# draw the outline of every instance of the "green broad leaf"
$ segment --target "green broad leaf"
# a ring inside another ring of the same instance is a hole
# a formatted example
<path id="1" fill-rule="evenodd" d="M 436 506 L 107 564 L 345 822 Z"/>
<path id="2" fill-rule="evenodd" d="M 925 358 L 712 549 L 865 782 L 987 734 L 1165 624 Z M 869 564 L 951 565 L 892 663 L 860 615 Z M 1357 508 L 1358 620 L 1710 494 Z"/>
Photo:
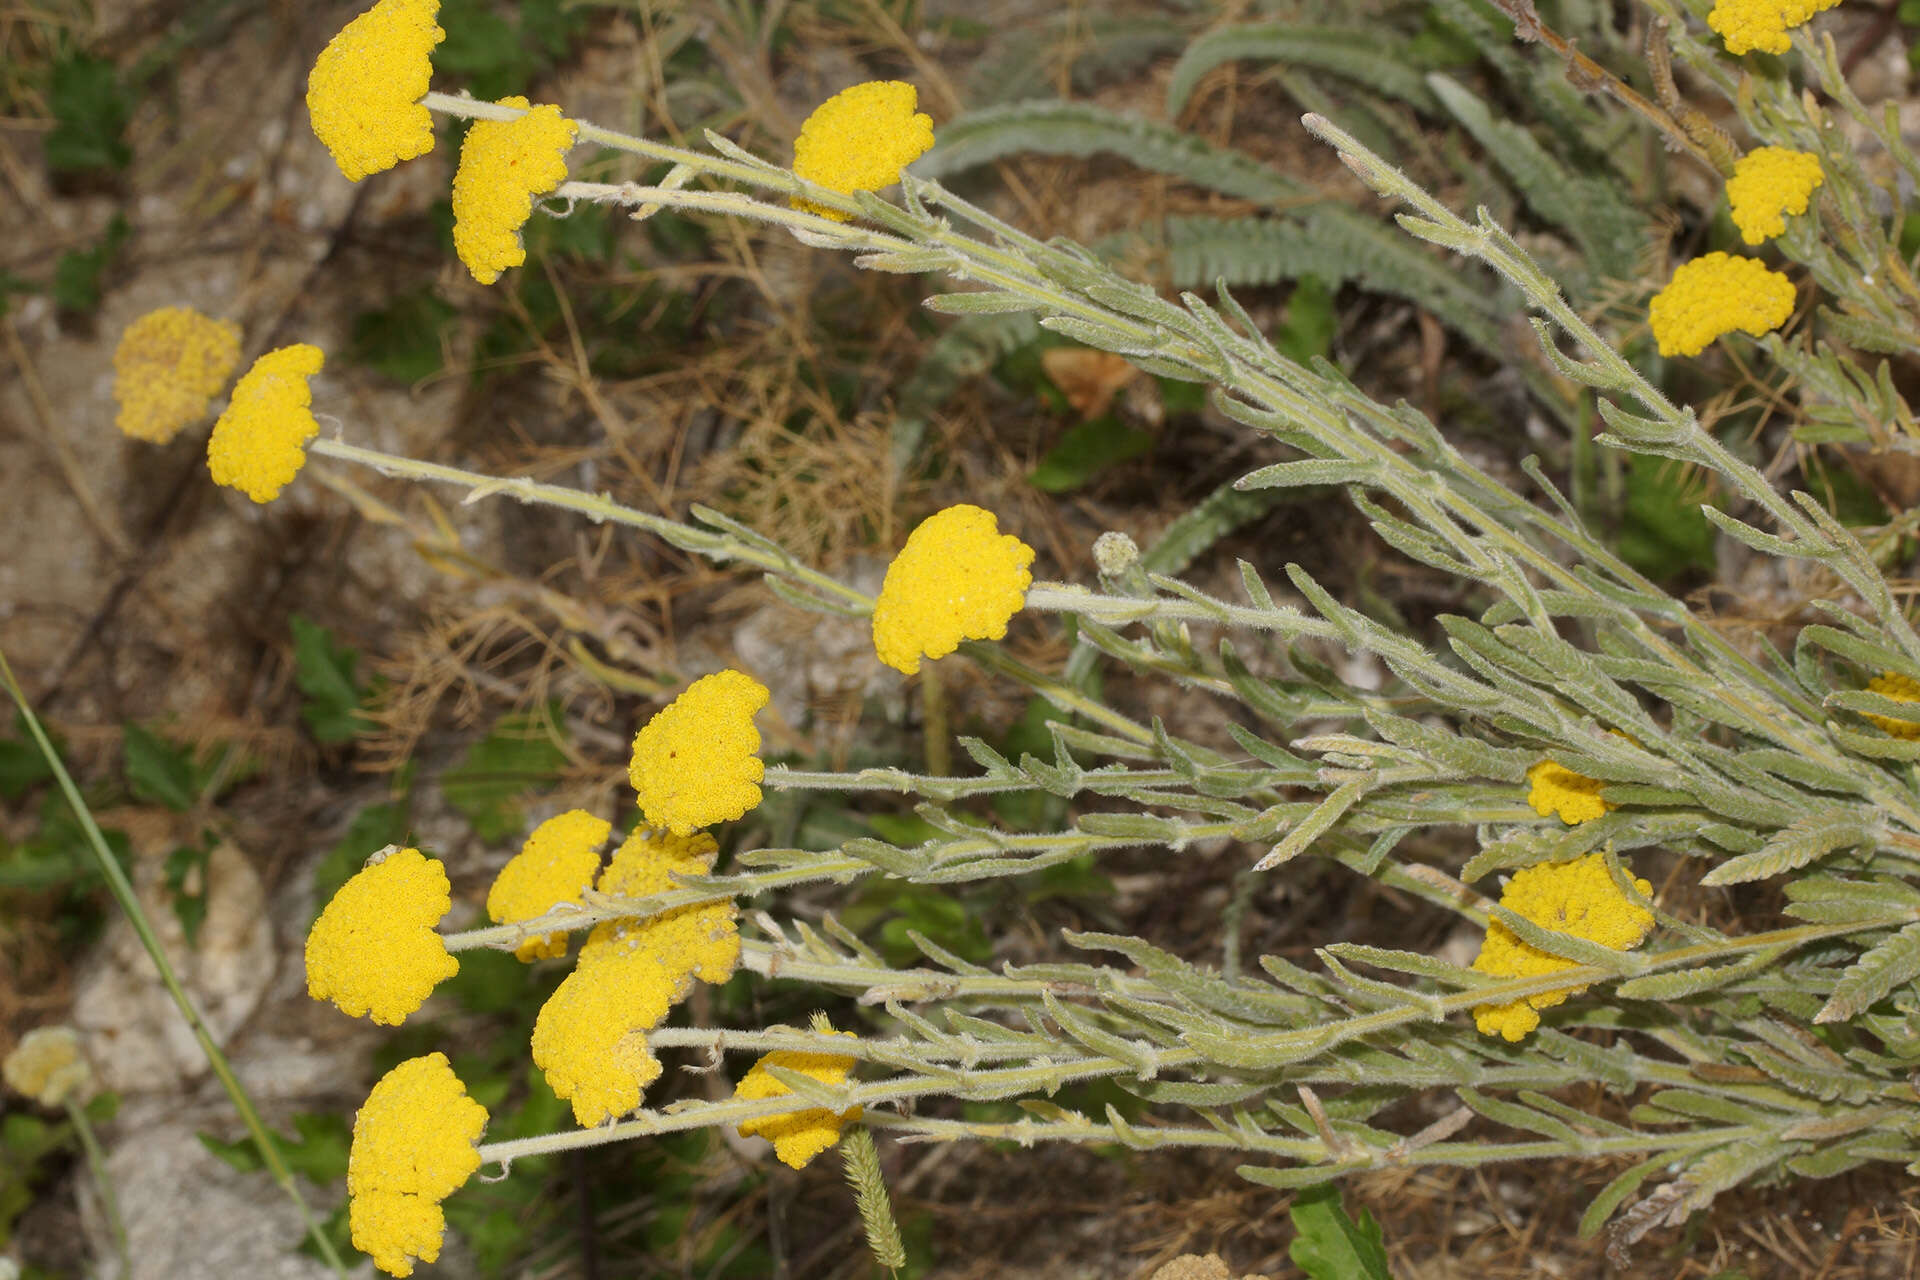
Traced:
<path id="1" fill-rule="evenodd" d="M 1298 1234 L 1289 1246 L 1289 1258 L 1313 1280 L 1391 1280 L 1381 1228 L 1364 1207 L 1357 1222 L 1344 1211 L 1340 1189 L 1328 1183 L 1299 1191 L 1289 1209 L 1289 1216 Z"/>
<path id="2" fill-rule="evenodd" d="M 15 736 L 0 739 L 0 798 L 15 800 L 33 787 L 53 776 L 51 768 L 37 744 L 27 735 L 23 718 L 16 716 Z M 55 739 L 54 746 L 58 751 L 61 745 Z"/>
<path id="3" fill-rule="evenodd" d="M 295 682 L 303 696 L 302 718 L 317 741 L 332 744 L 351 740 L 370 723 L 361 709 L 367 695 L 356 674 L 358 652 L 337 640 L 331 631 L 296 613 L 289 618 L 294 642 Z"/>
<path id="4" fill-rule="evenodd" d="M 131 151 L 123 136 L 135 101 L 131 90 L 124 85 L 113 62 L 77 52 L 53 63 L 48 95 L 54 126 L 44 139 L 44 153 L 49 171 L 57 175 L 119 171 L 131 163 Z"/>
<path id="5" fill-rule="evenodd" d="M 197 767 L 190 751 L 171 743 L 135 723 L 128 722 L 123 731 L 123 767 L 129 785 L 136 797 L 182 813 L 190 810 L 198 800 L 205 777 Z"/>
<path id="6" fill-rule="evenodd" d="M 1044 457 L 1028 477 L 1030 483 L 1045 493 L 1066 493 L 1082 487 L 1107 468 L 1140 456 L 1152 448 L 1155 438 L 1151 433 L 1125 424 L 1110 416 L 1103 416 L 1070 428 Z"/>
<path id="7" fill-rule="evenodd" d="M 458 763 L 440 778 L 447 801 L 466 818 L 478 836 L 491 843 L 501 843 L 518 835 L 524 824 L 523 802 L 531 793 L 549 787 L 558 780 L 568 758 L 554 737 L 564 734 L 557 708 L 542 716 L 518 714 L 501 717 L 487 736 L 469 749 Z"/>
<path id="8" fill-rule="evenodd" d="M 509 20 L 502 8 L 483 0 L 444 0 L 437 20 L 447 36 L 433 54 L 435 70 L 446 73 L 476 97 L 492 101 L 511 94 L 523 94 L 532 82 L 565 57 L 588 19 L 584 9 L 543 0 L 523 0 Z"/>
<path id="9" fill-rule="evenodd" d="M 129 234 L 129 225 L 123 216 L 115 213 L 102 240 L 92 249 L 67 251 L 56 260 L 51 291 L 55 304 L 63 310 L 84 315 L 91 314 L 100 306 L 103 275 Z"/>
<path id="10" fill-rule="evenodd" d="M 362 311 L 353 318 L 349 357 L 389 378 L 408 385 L 419 383 L 440 372 L 445 365 L 443 340 L 458 311 L 426 285 L 397 294 L 382 307 Z"/>
<path id="11" fill-rule="evenodd" d="M 1312 358 L 1329 356 L 1339 320 L 1335 312 L 1333 290 L 1319 276 L 1305 275 L 1299 278 L 1288 301 L 1285 320 L 1273 335 L 1274 346 L 1283 354 L 1301 364 L 1309 363 Z"/>
<path id="12" fill-rule="evenodd" d="M 1638 453 L 1627 456 L 1626 495 L 1617 551 L 1633 568 L 1658 581 L 1668 580 L 1687 570 L 1711 570 L 1716 563 L 1713 526 L 1698 508 L 1709 496 L 1707 485 L 1700 475 L 1670 460 Z"/>

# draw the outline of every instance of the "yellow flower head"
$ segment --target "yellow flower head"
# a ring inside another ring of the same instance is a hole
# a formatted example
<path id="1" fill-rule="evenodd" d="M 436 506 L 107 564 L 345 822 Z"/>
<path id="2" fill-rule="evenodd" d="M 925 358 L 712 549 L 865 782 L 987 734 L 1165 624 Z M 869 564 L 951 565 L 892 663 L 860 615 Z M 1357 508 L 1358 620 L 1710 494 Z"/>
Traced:
<path id="1" fill-rule="evenodd" d="M 304 949 L 309 995 L 316 1000 L 330 1000 L 351 1017 L 368 1016 L 377 1023 L 397 1025 L 424 1003 L 436 985 L 457 973 L 459 965 L 433 928 L 451 908 L 450 885 L 441 864 L 416 850 L 387 847 L 339 889 L 312 927 Z"/>
<path id="2" fill-rule="evenodd" d="M 793 171 L 797 176 L 843 194 L 881 189 L 899 180 L 903 168 L 931 148 L 935 141 L 930 116 L 915 113 L 918 92 L 913 85 L 898 81 L 873 81 L 852 86 L 834 95 L 809 115 L 795 141 Z M 850 220 L 847 214 L 795 196 L 792 206 L 838 221 Z"/>
<path id="3" fill-rule="evenodd" d="M 438 1258 L 445 1224 L 440 1202 L 464 1184 L 482 1162 L 476 1147 L 488 1120 L 487 1109 L 469 1096 L 443 1053 L 436 1053 L 403 1061 L 377 1082 L 355 1118 L 348 1170 L 349 1221 L 353 1246 L 368 1254 L 379 1268 L 401 1278 L 412 1274 L 414 1256 L 430 1264 Z"/>
<path id="4" fill-rule="evenodd" d="M 1736 162 L 1734 176 L 1725 184 L 1732 218 L 1747 245 L 1756 245 L 1785 232 L 1785 216 L 1806 213 L 1813 191 L 1824 183 L 1820 160 L 1813 154 L 1768 145 L 1750 151 Z"/>
<path id="5" fill-rule="evenodd" d="M 1535 865 L 1515 872 L 1502 893 L 1501 905 L 1540 926 L 1621 950 L 1637 947 L 1655 923 L 1652 914 L 1626 897 L 1607 869 L 1603 855 L 1595 852 L 1567 863 Z M 1573 962 L 1527 944 L 1498 920 L 1491 921 L 1480 953 L 1472 968 L 1499 977 L 1521 977 L 1548 974 L 1575 967 Z M 1475 1006 L 1476 1027 L 1483 1033 L 1517 1042 L 1540 1024 L 1538 1010 L 1554 1006 L 1586 989 L 1582 986 L 1523 998 L 1506 1004 Z M 1637 877 L 1632 881 L 1642 896 L 1651 895 L 1651 883 Z"/>
<path id="6" fill-rule="evenodd" d="M 480 284 L 494 283 L 503 270 L 522 264 L 526 256 L 520 233 L 531 214 L 533 197 L 552 190 L 566 178 L 565 152 L 573 145 L 579 126 L 550 104 L 531 108 L 525 97 L 509 96 L 496 105 L 521 109 L 525 114 L 510 120 L 476 120 L 467 133 L 453 187 L 454 241 L 457 254 Z"/>
<path id="7" fill-rule="evenodd" d="M 305 445 L 319 430 L 310 409 L 311 391 L 307 380 L 319 372 L 325 360 L 320 348 L 307 344 L 298 344 L 273 350 L 260 357 L 236 384 L 228 407 L 215 424 L 208 443 L 209 468 L 216 483 L 239 489 L 257 503 L 271 502 L 305 465 Z"/>
<path id="8" fill-rule="evenodd" d="M 741 1137 L 761 1136 L 772 1142 L 779 1160 L 797 1170 L 838 1141 L 844 1124 L 860 1118 L 863 1110 L 857 1106 L 839 1114 L 820 1108 L 746 1120 L 737 1127 Z M 819 1053 L 776 1051 L 763 1056 L 736 1086 L 734 1098 L 756 1100 L 787 1096 L 793 1091 L 766 1070 L 769 1066 L 800 1073 L 829 1086 L 844 1083 L 856 1059 L 850 1057 Z"/>
<path id="9" fill-rule="evenodd" d="M 1695 356 L 1720 337 L 1737 330 L 1758 338 L 1781 325 L 1792 313 L 1796 293 L 1790 280 L 1754 259 L 1716 251 L 1682 264 L 1650 303 L 1650 323 L 1661 355 Z"/>
<path id="10" fill-rule="evenodd" d="M 0 1065 L 0 1074 L 12 1089 L 42 1106 L 57 1107 L 88 1089 L 92 1080 L 91 1068 L 82 1054 L 77 1032 L 70 1026 L 56 1025 L 33 1029 L 25 1034 Z"/>
<path id="11" fill-rule="evenodd" d="M 731 669 L 701 677 L 650 719 L 635 737 L 629 775 L 647 823 L 683 836 L 717 822 L 739 818 L 760 803 L 764 765 L 757 755 L 762 741 L 752 716 L 769 701 L 769 692 L 758 680 Z"/>
<path id="12" fill-rule="evenodd" d="M 114 397 L 120 406 L 115 425 L 129 437 L 158 444 L 166 444 L 184 427 L 202 418 L 214 396 L 223 388 L 239 358 L 241 330 L 229 321 L 212 319 L 186 307 L 167 307 L 150 312 L 133 322 L 124 332 L 114 355 Z"/>
<path id="13" fill-rule="evenodd" d="M 740 951 L 734 903 L 724 901 L 683 907 L 644 920 L 608 921 L 595 928 L 582 948 L 576 967 L 539 1012 L 532 1039 L 532 1056 L 557 1096 L 570 1100 L 578 1123 L 588 1127 L 635 1109 L 645 1087 L 661 1074 L 661 1066 L 648 1047 L 645 1033 L 662 1022 L 671 1006 L 686 995 L 694 978 L 716 984 L 733 975 Z M 711 867 L 718 845 L 704 832 L 687 838 L 640 833 L 628 839 L 613 857 L 597 885 L 602 894 L 639 898 L 674 889 L 673 875 L 701 874 Z"/>
<path id="14" fill-rule="evenodd" d="M 1892 672 L 1887 672 L 1867 682 L 1865 690 L 1901 702 L 1920 702 L 1920 681 Z M 1866 718 L 1893 736 L 1904 739 L 1920 739 L 1920 722 L 1903 720 L 1864 712 Z"/>
<path id="15" fill-rule="evenodd" d="M 918 525 L 888 569 L 873 615 L 873 640 L 880 660 L 909 676 L 918 672 L 922 656 L 937 659 L 953 652 L 963 639 L 1002 639 L 1010 619 L 1023 605 L 1035 551 L 1014 536 L 1000 534 L 994 514 L 964 503 L 944 509 Z"/>
<path id="16" fill-rule="evenodd" d="M 1531 785 L 1527 802 L 1542 817 L 1557 813 L 1564 822 L 1574 826 L 1601 817 L 1614 806 L 1601 797 L 1600 792 L 1606 783 L 1573 772 L 1550 760 L 1543 760 L 1527 771 Z"/>
<path id="17" fill-rule="evenodd" d="M 577 808 L 545 821 L 530 835 L 521 851 L 502 868 L 486 899 L 489 918 L 499 923 L 511 923 L 536 918 L 562 902 L 577 902 L 599 868 L 599 848 L 611 832 L 611 823 Z M 569 941 L 566 930 L 524 939 L 514 952 L 522 962 L 565 955 Z"/>
<path id="18" fill-rule="evenodd" d="M 1784 54 L 1790 47 L 1788 31 L 1806 22 L 1817 13 L 1836 5 L 1840 0 L 1718 0 L 1708 18 L 1709 27 L 1724 38 L 1728 52 L 1739 56 L 1756 49 L 1773 54 Z"/>
<path id="19" fill-rule="evenodd" d="M 431 113 L 420 101 L 429 89 L 432 50 L 446 35 L 436 23 L 440 0 L 380 0 L 339 32 L 317 58 L 309 77 L 306 99 L 314 131 L 349 180 L 355 181 L 431 151 L 434 140 Z"/>

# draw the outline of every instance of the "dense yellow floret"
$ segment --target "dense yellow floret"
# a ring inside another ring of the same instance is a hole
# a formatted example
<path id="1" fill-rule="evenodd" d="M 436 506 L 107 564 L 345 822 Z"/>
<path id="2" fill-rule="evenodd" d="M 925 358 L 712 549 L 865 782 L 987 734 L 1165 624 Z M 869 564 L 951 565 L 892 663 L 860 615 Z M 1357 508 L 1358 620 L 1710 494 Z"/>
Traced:
<path id="1" fill-rule="evenodd" d="M 917 674 L 922 657 L 937 659 L 953 652 L 963 639 L 1002 639 L 1010 619 L 1024 604 L 1034 550 L 1012 535 L 1000 535 L 994 514 L 963 503 L 942 510 L 918 525 L 890 566 L 874 609 L 872 626 L 875 648 L 880 660 L 906 674 Z"/>
<path id="2" fill-rule="evenodd" d="M 1892 672 L 1887 672 L 1867 682 L 1866 690 L 1897 701 L 1911 703 L 1920 702 L 1920 681 Z M 1920 739 L 1920 723 L 1864 712 L 1866 718 L 1893 736 L 1909 740 Z"/>
<path id="3" fill-rule="evenodd" d="M 310 74 L 306 98 L 314 133 L 329 151 L 345 176 L 355 181 L 431 151 L 434 140 L 431 113 L 420 101 L 429 90 L 432 51 L 447 33 L 436 24 L 440 0 L 382 0 L 347 24 L 318 56 Z"/>
<path id="4" fill-rule="evenodd" d="M 504 866 L 488 892 L 487 907 L 489 918 L 502 924 L 538 918 L 560 903 L 578 902 L 599 869 L 599 849 L 610 833 L 612 824 L 578 808 L 542 822 L 527 839 L 521 851 Z M 568 932 L 558 931 L 521 940 L 514 954 L 524 962 L 565 955 L 568 945 Z"/>
<path id="5" fill-rule="evenodd" d="M 1661 355 L 1696 356 L 1715 340 L 1737 330 L 1759 337 L 1783 324 L 1792 312 L 1796 293 L 1790 280 L 1756 260 L 1715 251 L 1677 267 L 1669 284 L 1652 299 L 1648 315 Z"/>
<path id="6" fill-rule="evenodd" d="M 430 1263 L 438 1258 L 445 1224 L 440 1202 L 464 1184 L 481 1163 L 476 1147 L 489 1117 L 484 1107 L 470 1097 L 441 1052 L 403 1061 L 376 1083 L 355 1119 L 348 1171 L 349 1221 L 353 1246 L 368 1254 L 379 1268 L 401 1278 L 412 1274 L 414 1257 Z"/>
<path id="7" fill-rule="evenodd" d="M 881 189 L 899 180 L 903 168 L 931 148 L 934 142 L 931 117 L 916 113 L 917 91 L 913 85 L 898 81 L 873 81 L 852 86 L 834 95 L 809 115 L 795 141 L 793 171 L 798 176 L 842 194 Z M 851 215 L 795 196 L 792 206 L 845 222 Z"/>
<path id="8" fill-rule="evenodd" d="M 1784 54 L 1790 47 L 1789 31 L 1811 19 L 1814 15 L 1838 4 L 1840 0 L 1718 0 L 1708 18 L 1709 27 L 1723 38 L 1730 54 L 1742 55 L 1755 49 L 1772 54 Z"/>
<path id="9" fill-rule="evenodd" d="M 718 822 L 739 818 L 760 803 L 764 765 L 757 755 L 762 741 L 752 716 L 769 701 L 769 691 L 757 681 L 731 668 L 696 680 L 667 706 L 655 714 L 634 738 L 629 776 L 647 823 L 683 836 Z"/>
<path id="10" fill-rule="evenodd" d="M 1500 904 L 1536 925 L 1621 950 L 1640 945 L 1654 924 L 1652 913 L 1630 900 L 1614 881 L 1601 854 L 1593 853 L 1567 863 L 1538 865 L 1515 872 L 1502 893 Z M 1548 974 L 1574 967 L 1574 962 L 1531 946 L 1496 919 L 1490 922 L 1481 952 L 1472 967 L 1477 971 L 1507 978 Z M 1540 1024 L 1538 1010 L 1557 1005 L 1587 988 L 1576 986 L 1503 1004 L 1475 1006 L 1474 1015 L 1479 1031 L 1517 1042 Z M 1633 884 L 1643 896 L 1651 895 L 1651 883 L 1635 877 Z"/>
<path id="11" fill-rule="evenodd" d="M 592 1126 L 637 1108 L 643 1090 L 662 1072 L 646 1041 L 646 1032 L 662 1023 L 669 1009 L 689 991 L 694 978 L 716 984 L 733 975 L 740 949 L 733 901 L 684 906 L 648 919 L 609 921 L 595 927 L 582 948 L 575 969 L 540 1010 L 532 1037 L 532 1056 L 557 1096 L 570 1101 L 578 1124 Z M 620 847 L 599 879 L 599 892 L 620 897 L 642 897 L 674 889 L 673 876 L 700 874 L 711 868 L 718 846 L 705 832 L 687 838 L 639 831 Z"/>
<path id="12" fill-rule="evenodd" d="M 86 1091 L 91 1085 L 92 1071 L 82 1053 L 77 1032 L 70 1026 L 56 1025 L 36 1028 L 27 1032 L 0 1065 L 0 1074 L 12 1089 L 44 1107 L 58 1107 Z"/>
<path id="13" fill-rule="evenodd" d="M 1529 805 L 1543 817 L 1557 813 L 1564 822 L 1575 825 L 1601 817 L 1614 806 L 1600 796 L 1604 782 L 1575 773 L 1550 760 L 1544 760 L 1527 770 L 1531 786 L 1528 796 Z"/>
<path id="14" fill-rule="evenodd" d="M 298 344 L 273 350 L 261 356 L 235 386 L 228 408 L 216 422 L 208 442 L 209 469 L 216 483 L 239 489 L 257 503 L 271 502 L 305 465 L 305 445 L 319 430 L 310 409 L 311 391 L 308 380 L 323 367 L 324 355 L 317 346 Z"/>
<path id="15" fill-rule="evenodd" d="M 844 1124 L 860 1118 L 863 1109 L 855 1106 L 842 1114 L 819 1108 L 747 1120 L 737 1127 L 742 1137 L 760 1136 L 772 1142 L 779 1160 L 797 1170 L 838 1141 Z M 819 1053 L 776 1051 L 763 1056 L 737 1085 L 733 1096 L 738 1099 L 755 1100 L 787 1096 L 793 1091 L 766 1070 L 769 1066 L 797 1072 L 829 1086 L 844 1084 L 855 1061 L 852 1057 Z"/>
<path id="16" fill-rule="evenodd" d="M 1785 217 L 1805 214 L 1813 192 L 1825 180 L 1817 155 L 1769 145 L 1748 152 L 1736 162 L 1734 176 L 1725 184 L 1731 217 L 1746 243 L 1753 246 L 1785 233 Z"/>
<path id="17" fill-rule="evenodd" d="M 423 1004 L 436 985 L 458 972 L 458 962 L 447 950 L 435 926 L 451 909 L 450 886 L 442 865 L 415 850 L 387 848 L 338 890 L 311 929 L 305 947 L 308 992 L 315 1000 L 330 1000 L 351 1017 L 367 1016 L 376 1022 L 396 1026 Z"/>
<path id="18" fill-rule="evenodd" d="M 120 406 L 115 425 L 129 437 L 158 444 L 169 442 L 182 428 L 202 418 L 213 398 L 221 391 L 239 358 L 241 331 L 233 322 L 212 319 L 190 308 L 167 306 L 142 316 L 127 327 L 115 351 L 114 397 Z"/>
<path id="19" fill-rule="evenodd" d="M 526 255 L 520 232 L 531 215 L 533 197 L 552 190 L 566 178 L 565 152 L 573 146 L 579 126 L 550 104 L 531 108 L 525 97 L 509 96 L 496 105 L 520 109 L 525 113 L 511 120 L 475 120 L 464 141 L 452 190 L 453 236 L 457 254 L 479 283 L 492 284 L 504 270 L 524 263 Z"/>

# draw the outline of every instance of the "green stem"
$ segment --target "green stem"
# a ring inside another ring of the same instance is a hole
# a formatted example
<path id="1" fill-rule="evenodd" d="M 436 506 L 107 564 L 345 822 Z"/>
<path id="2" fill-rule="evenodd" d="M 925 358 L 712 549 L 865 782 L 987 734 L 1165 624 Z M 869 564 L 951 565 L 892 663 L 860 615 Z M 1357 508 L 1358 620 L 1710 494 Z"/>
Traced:
<path id="1" fill-rule="evenodd" d="M 320 1254 L 338 1275 L 345 1276 L 344 1263 L 303 1198 L 270 1133 L 180 981 L 122 868 L 113 856 L 89 808 L 18 683 L 4 652 L 0 652 L 0 677 L 84 833 L 97 868 L 159 974 L 160 979 L 239 1114 L 272 1177 L 296 1207 Z"/>
<path id="2" fill-rule="evenodd" d="M 116 1192 L 106 1164 L 105 1157 L 83 1103 L 70 1096 L 64 1100 L 69 1119 L 81 1144 L 88 1169 L 100 1198 L 119 1263 L 122 1280 L 133 1275 L 128 1239 Z"/>

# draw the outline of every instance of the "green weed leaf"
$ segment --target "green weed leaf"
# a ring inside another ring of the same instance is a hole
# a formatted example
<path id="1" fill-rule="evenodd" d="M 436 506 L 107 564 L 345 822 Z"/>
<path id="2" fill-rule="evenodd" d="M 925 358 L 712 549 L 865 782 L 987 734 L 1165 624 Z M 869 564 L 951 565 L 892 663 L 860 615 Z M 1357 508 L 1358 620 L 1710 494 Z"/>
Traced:
<path id="1" fill-rule="evenodd" d="M 358 653 L 333 637 L 332 632 L 296 612 L 289 620 L 294 641 L 295 681 L 303 696 L 302 718 L 317 741 L 328 744 L 349 741 L 370 723 L 360 709 L 366 694 L 356 674 Z"/>
<path id="2" fill-rule="evenodd" d="M 1151 449 L 1155 438 L 1151 433 L 1126 425 L 1109 415 L 1078 424 L 1068 430 L 1028 476 L 1029 482 L 1044 492 L 1063 493 L 1083 487 L 1105 469 L 1140 456 Z"/>
<path id="3" fill-rule="evenodd" d="M 92 314 L 100 305 L 103 275 L 129 234 L 129 227 L 124 217 L 115 213 L 102 240 L 91 249 L 66 251 L 55 263 L 51 294 L 57 306 L 66 311 L 84 315 Z"/>
<path id="4" fill-rule="evenodd" d="M 177 812 L 189 811 L 198 800 L 203 780 L 189 751 L 174 745 L 135 723 L 130 722 L 125 726 L 123 744 L 123 765 L 128 784 L 139 799 L 163 805 Z"/>
<path id="5" fill-rule="evenodd" d="M 134 103 L 132 92 L 122 84 L 113 62 L 77 52 L 54 63 L 48 95 L 55 125 L 44 140 L 44 153 L 49 171 L 57 175 L 122 170 L 130 163 L 131 152 L 123 137 Z"/>
<path id="6" fill-rule="evenodd" d="M 1289 1247 L 1289 1258 L 1313 1280 L 1390 1280 L 1381 1228 L 1364 1207 L 1357 1222 L 1346 1213 L 1339 1188 L 1327 1183 L 1299 1191 L 1289 1209 L 1289 1216 L 1298 1234 Z"/>

